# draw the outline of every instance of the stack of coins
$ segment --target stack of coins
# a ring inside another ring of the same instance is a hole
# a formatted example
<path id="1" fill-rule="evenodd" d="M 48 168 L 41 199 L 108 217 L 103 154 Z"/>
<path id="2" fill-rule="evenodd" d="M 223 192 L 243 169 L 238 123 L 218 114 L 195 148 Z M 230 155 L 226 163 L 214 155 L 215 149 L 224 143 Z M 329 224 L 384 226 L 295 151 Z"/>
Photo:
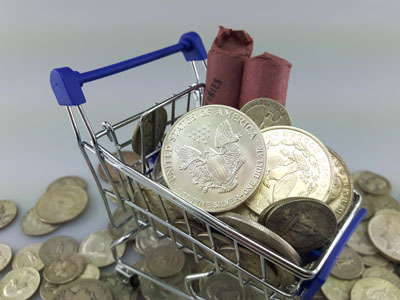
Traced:
<path id="1" fill-rule="evenodd" d="M 400 299 L 400 275 L 399 271 L 400 255 L 400 205 L 398 201 L 389 195 L 391 188 L 390 182 L 382 176 L 370 171 L 359 171 L 352 174 L 355 187 L 363 197 L 362 206 L 368 210 L 366 217 L 353 234 L 332 270 L 331 274 L 322 288 L 323 295 L 330 300 L 337 299 Z M 320 294 L 318 299 L 323 299 Z"/>

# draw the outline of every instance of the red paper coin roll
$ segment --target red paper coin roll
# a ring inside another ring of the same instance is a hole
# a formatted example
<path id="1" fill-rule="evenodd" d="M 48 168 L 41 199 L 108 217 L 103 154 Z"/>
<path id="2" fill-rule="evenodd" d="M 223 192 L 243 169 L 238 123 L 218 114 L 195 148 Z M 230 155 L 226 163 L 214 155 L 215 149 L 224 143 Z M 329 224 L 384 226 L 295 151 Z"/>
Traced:
<path id="1" fill-rule="evenodd" d="M 292 66 L 288 61 L 272 54 L 266 52 L 261 55 L 250 58 L 245 62 L 243 70 L 242 83 L 240 96 L 239 107 L 240 108 L 248 102 L 257 98 L 270 98 L 276 100 L 285 107 L 290 70 Z"/>
<path id="2" fill-rule="evenodd" d="M 242 75 L 244 62 L 251 56 L 253 45 L 253 40 L 248 33 L 242 30 L 234 30 L 225 28 L 221 26 L 208 54 L 208 61 L 204 104 L 222 104 L 237 108 L 239 103 L 240 90 L 242 81 Z"/>

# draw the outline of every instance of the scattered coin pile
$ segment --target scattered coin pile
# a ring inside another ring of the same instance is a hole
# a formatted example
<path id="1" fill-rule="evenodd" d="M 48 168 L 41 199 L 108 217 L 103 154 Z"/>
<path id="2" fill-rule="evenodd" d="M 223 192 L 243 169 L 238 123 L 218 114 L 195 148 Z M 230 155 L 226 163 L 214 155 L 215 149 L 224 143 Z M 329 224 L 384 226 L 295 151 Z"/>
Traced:
<path id="1" fill-rule="evenodd" d="M 389 195 L 391 188 L 390 182 L 384 177 L 369 171 L 360 171 L 353 174 L 355 188 L 363 195 L 362 206 L 368 210 L 366 218 L 358 227 L 350 239 L 346 247 L 341 254 L 332 270 L 331 274 L 322 288 L 323 295 L 319 294 L 318 299 L 340 300 L 353 299 L 351 300 L 366 299 L 400 299 L 400 274 L 399 270 L 400 256 L 400 205 L 398 201 Z"/>

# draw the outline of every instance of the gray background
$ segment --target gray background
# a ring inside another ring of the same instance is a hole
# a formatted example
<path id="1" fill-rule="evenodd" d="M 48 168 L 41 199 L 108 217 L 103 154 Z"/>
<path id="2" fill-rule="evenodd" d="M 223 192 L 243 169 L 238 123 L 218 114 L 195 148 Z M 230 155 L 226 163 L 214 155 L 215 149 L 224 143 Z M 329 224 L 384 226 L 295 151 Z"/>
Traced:
<path id="1" fill-rule="evenodd" d="M 341 155 L 352 171 L 364 169 L 372 170 L 386 176 L 393 184 L 393 197 L 400 198 L 400 180 L 398 175 L 400 135 L 398 131 L 400 60 L 400 20 L 399 16 L 400 2 L 396 0 L 388 1 L 256 1 L 239 2 L 229 1 L 142 1 L 27 1 L 0 1 L 0 124 L 1 128 L 0 183 L 0 199 L 14 200 L 19 206 L 19 215 L 12 225 L 0 231 L 0 242 L 9 244 L 15 253 L 24 246 L 60 234 L 68 234 L 80 241 L 91 232 L 105 227 L 106 216 L 88 169 L 77 147 L 65 110 L 58 106 L 49 85 L 49 73 L 52 68 L 67 66 L 79 71 L 85 71 L 132 57 L 175 43 L 182 33 L 193 30 L 199 32 L 208 50 L 218 30 L 218 25 L 247 30 L 255 40 L 253 56 L 267 51 L 287 59 L 293 64 L 287 98 L 287 107 L 294 125 L 309 131 Z M 84 89 L 88 102 L 85 106 L 93 126 L 98 130 L 103 119 L 113 123 L 131 115 L 168 96 L 183 89 L 192 82 L 191 68 L 179 54 L 153 64 L 144 66 L 126 73 L 86 85 Z M 22 216 L 37 202 L 49 183 L 58 177 L 73 174 L 85 178 L 89 185 L 89 206 L 82 216 L 50 235 L 40 238 L 23 236 L 19 226 Z"/>

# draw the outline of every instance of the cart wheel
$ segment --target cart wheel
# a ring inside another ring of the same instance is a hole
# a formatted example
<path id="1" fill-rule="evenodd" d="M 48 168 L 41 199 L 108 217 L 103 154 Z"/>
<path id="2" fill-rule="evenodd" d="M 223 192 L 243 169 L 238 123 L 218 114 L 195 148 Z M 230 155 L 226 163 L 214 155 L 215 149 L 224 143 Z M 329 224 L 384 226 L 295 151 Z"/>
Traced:
<path id="1" fill-rule="evenodd" d="M 140 282 L 137 274 L 134 274 L 131 278 L 130 276 L 130 280 L 131 286 L 134 288 L 132 289 L 136 289 L 140 286 Z"/>

